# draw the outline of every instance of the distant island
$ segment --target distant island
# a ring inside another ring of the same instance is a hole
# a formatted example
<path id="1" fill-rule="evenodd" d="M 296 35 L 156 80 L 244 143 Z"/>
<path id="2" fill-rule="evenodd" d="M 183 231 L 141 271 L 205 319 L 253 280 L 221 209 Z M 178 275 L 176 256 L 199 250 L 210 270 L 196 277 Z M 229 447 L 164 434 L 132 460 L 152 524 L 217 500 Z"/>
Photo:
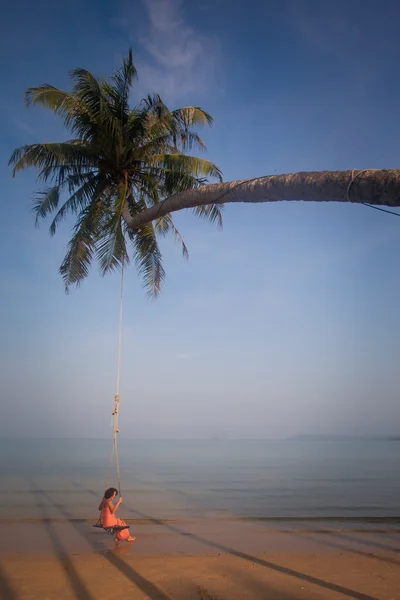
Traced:
<path id="1" fill-rule="evenodd" d="M 371 436 L 362 436 L 340 435 L 328 435 L 308 434 L 299 435 L 293 436 L 287 439 L 287 441 L 308 441 L 312 442 L 314 441 L 318 442 L 323 441 L 331 442 L 332 441 L 337 442 L 360 441 L 400 441 L 400 435 L 398 436 L 379 435 Z"/>

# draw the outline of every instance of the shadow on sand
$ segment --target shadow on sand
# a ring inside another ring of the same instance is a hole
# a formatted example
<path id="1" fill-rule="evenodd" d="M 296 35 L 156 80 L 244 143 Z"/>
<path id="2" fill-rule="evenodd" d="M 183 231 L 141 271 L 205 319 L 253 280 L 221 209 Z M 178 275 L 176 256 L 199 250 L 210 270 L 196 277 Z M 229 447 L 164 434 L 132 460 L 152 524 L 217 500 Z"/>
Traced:
<path id="1" fill-rule="evenodd" d="M 375 540 L 362 540 L 350 535 L 346 533 L 340 533 L 332 532 L 332 536 L 340 536 L 341 539 L 346 539 L 349 541 L 353 541 L 366 546 L 371 547 L 371 546 L 381 550 L 388 551 L 395 553 L 400 553 L 400 548 L 392 547 Z"/>
<path id="2" fill-rule="evenodd" d="M 85 585 L 67 553 L 65 550 L 61 540 L 57 534 L 54 526 L 48 516 L 48 512 L 45 504 L 37 503 L 41 516 L 43 524 L 53 547 L 54 553 L 65 573 L 76 598 L 79 600 L 95 600 Z M 41 494 L 45 498 L 51 501 L 32 479 L 30 481 L 32 490 L 39 498 Z M 60 504 L 56 506 L 60 509 Z"/>
<path id="3" fill-rule="evenodd" d="M 133 583 L 152 600 L 172 600 L 161 589 L 138 573 L 134 568 L 129 565 L 116 553 L 109 551 L 102 552 L 102 556 L 117 569 L 128 579 Z M 57 508 L 62 515 L 87 542 L 91 545 L 94 550 L 99 551 L 98 545 L 89 538 L 91 537 L 87 535 L 88 525 L 84 523 L 80 523 L 75 521 L 72 514 L 68 512 L 65 506 L 61 504 L 57 504 Z M 89 593 L 82 582 L 79 586 L 74 589 L 76 597 L 80 600 L 95 600 Z M 33 481 L 33 486 L 39 494 L 39 491 L 43 498 L 47 500 L 51 503 L 51 497 L 47 491 L 39 489 Z M 71 579 L 71 568 L 67 573 L 70 578 L 71 584 L 76 583 L 76 578 L 77 572 Z M 58 553 L 58 548 L 53 540 L 53 535 L 52 540 L 56 553 Z M 45 516 L 43 516 L 43 521 L 45 526 L 52 525 L 44 520 Z M 69 559 L 69 567 L 74 567 Z M 66 558 L 63 553 L 62 558 Z M 97 499 L 99 495 L 95 494 Z"/>
<path id="4" fill-rule="evenodd" d="M 11 582 L 3 570 L 0 563 L 0 598 L 6 600 L 18 600 L 19 596 L 16 590 Z"/>
<path id="5" fill-rule="evenodd" d="M 333 532 L 329 533 L 329 536 L 339 536 L 332 540 L 320 537 L 319 535 L 310 533 L 305 534 L 296 532 L 290 532 L 291 534 L 304 539 L 306 535 L 307 538 L 329 547 L 336 548 L 374 560 L 376 560 L 399 566 L 400 564 L 398 560 L 387 557 L 381 556 L 362 550 L 355 548 L 350 545 L 339 542 L 342 538 L 349 539 L 349 536 L 343 536 L 340 534 L 336 534 Z M 357 538 L 350 538 L 351 541 L 358 542 Z"/>
<path id="6" fill-rule="evenodd" d="M 131 508 L 127 506 L 131 513 L 135 514 L 144 519 L 167 530 L 182 536 L 191 536 L 191 538 L 207 546 L 218 550 L 222 552 L 254 563 L 274 571 L 320 587 L 326 589 L 342 594 L 343 596 L 357 600 L 377 600 L 372 596 L 351 589 L 289 568 L 266 560 L 224 545 L 196 534 L 185 531 L 174 525 L 162 521 L 140 511 Z M 98 499 L 98 495 L 95 491 L 81 488 L 87 493 Z"/>

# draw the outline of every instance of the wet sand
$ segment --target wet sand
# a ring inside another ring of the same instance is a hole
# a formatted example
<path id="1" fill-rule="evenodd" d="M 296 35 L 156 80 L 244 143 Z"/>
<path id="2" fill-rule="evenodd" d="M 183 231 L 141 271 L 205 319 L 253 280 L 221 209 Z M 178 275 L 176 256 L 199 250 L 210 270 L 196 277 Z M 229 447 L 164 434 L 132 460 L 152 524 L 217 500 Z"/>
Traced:
<path id="1" fill-rule="evenodd" d="M 248 598 L 256 600 L 281 600 L 353 598 L 359 600 L 400 600 L 400 533 L 396 530 L 363 529 L 358 531 L 348 530 L 299 529 L 273 530 L 261 522 L 225 521 L 221 520 L 132 522 L 132 531 L 138 538 L 133 544 L 121 543 L 117 546 L 112 537 L 83 520 L 65 522 L 50 520 L 39 523 L 0 523 L 0 600 L 71 600 L 118 600 L 124 598 L 156 600 L 236 600 Z"/>

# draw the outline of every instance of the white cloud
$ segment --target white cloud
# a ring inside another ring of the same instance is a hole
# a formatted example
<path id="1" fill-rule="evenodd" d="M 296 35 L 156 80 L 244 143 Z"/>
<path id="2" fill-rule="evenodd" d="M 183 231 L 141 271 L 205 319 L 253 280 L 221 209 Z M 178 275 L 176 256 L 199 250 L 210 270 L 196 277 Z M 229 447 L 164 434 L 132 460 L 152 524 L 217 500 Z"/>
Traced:
<path id="1" fill-rule="evenodd" d="M 218 90 L 217 77 L 220 50 L 218 40 L 207 36 L 190 25 L 184 17 L 181 0 L 144 0 L 144 6 L 147 18 L 147 27 L 139 26 L 127 7 L 118 21 L 123 28 L 128 30 L 134 43 L 139 45 L 141 50 L 135 61 L 139 75 L 139 89 L 141 93 L 159 93 L 167 103 L 175 104 L 190 101 L 198 101 L 203 97 Z"/>
<path id="2" fill-rule="evenodd" d="M 146 0 L 146 5 L 148 12 L 150 23 L 150 37 L 143 38 L 142 42 L 144 47 L 160 66 L 171 68 L 191 67 L 201 58 L 204 53 L 204 39 L 190 27 L 184 23 L 178 12 L 178 6 L 171 0 Z"/>

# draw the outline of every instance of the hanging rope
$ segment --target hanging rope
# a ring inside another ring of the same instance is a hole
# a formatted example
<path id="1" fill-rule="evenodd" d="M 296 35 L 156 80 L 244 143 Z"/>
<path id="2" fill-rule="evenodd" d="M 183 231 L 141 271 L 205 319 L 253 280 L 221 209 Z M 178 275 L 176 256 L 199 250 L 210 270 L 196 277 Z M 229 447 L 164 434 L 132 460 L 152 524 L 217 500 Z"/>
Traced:
<path id="1" fill-rule="evenodd" d="M 121 367 L 122 324 L 122 306 L 123 294 L 124 272 L 124 265 L 122 262 L 119 308 L 118 341 L 117 368 L 116 387 L 116 392 L 114 398 L 115 402 L 114 409 L 112 413 L 113 441 L 110 458 L 110 462 L 106 480 L 105 489 L 108 489 L 113 463 L 115 458 L 116 471 L 117 475 L 118 489 L 120 496 L 122 496 L 121 489 L 121 480 L 119 460 L 118 444 L 117 437 L 119 433 L 119 406 L 120 400 L 119 391 Z M 130 528 L 125 524 L 123 526 L 115 526 L 106 528 L 106 531 L 112 535 L 121 530 Z M 104 528 L 102 522 L 102 515 L 100 510 L 100 515 L 97 522 L 92 527 Z"/>
<path id="2" fill-rule="evenodd" d="M 119 433 L 119 407 L 120 399 L 119 390 L 120 384 L 121 362 L 122 330 L 122 319 L 123 297 L 124 271 L 124 265 L 122 262 L 120 291 L 119 310 L 118 339 L 117 370 L 116 383 L 116 392 L 114 397 L 115 401 L 114 409 L 112 414 L 113 420 L 112 424 L 113 430 L 113 444 L 111 452 L 109 469 L 108 470 L 106 482 L 106 489 L 108 488 L 113 462 L 115 456 L 116 471 L 117 473 L 118 489 L 121 496 L 121 481 L 119 459 L 118 446 L 117 437 Z"/>
<path id="3" fill-rule="evenodd" d="M 364 169 L 357 172 L 356 173 L 354 169 L 352 171 L 352 177 L 347 188 L 347 201 L 351 203 L 350 196 L 350 190 L 352 186 L 353 183 L 357 177 L 363 173 L 370 171 L 376 171 L 379 169 Z M 400 216 L 400 213 L 382 208 L 368 203 L 362 202 L 363 205 L 376 210 L 397 216 Z"/>

